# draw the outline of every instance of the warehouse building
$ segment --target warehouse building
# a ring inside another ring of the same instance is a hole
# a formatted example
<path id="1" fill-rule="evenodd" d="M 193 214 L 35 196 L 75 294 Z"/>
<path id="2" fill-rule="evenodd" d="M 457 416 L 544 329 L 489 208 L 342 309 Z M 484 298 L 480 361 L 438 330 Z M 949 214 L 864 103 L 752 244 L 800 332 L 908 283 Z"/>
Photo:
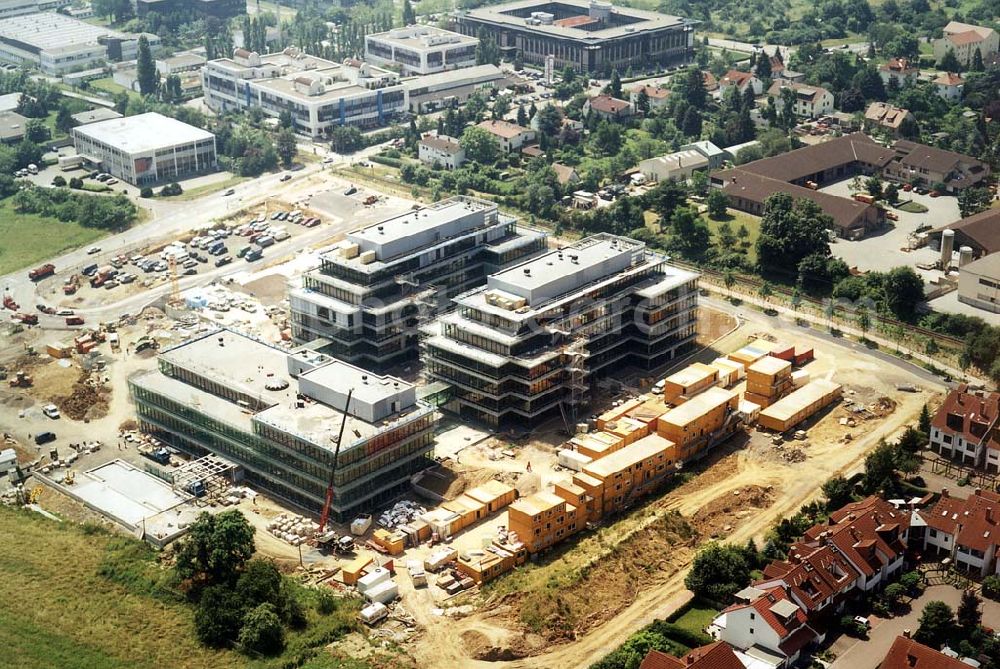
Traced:
<path id="1" fill-rule="evenodd" d="M 73 139 L 77 154 L 83 156 L 87 162 L 124 181 L 137 186 L 175 180 L 217 169 L 217 161 L 215 136 L 209 132 L 154 112 L 91 123 L 73 129 Z"/>
<path id="2" fill-rule="evenodd" d="M 454 298 L 457 308 L 437 318 L 426 341 L 427 372 L 431 378 L 453 385 L 459 413 L 494 426 L 514 424 L 523 427 L 535 426 L 556 412 L 572 425 L 576 411 L 586 405 L 590 386 L 603 375 L 632 363 L 643 369 L 656 369 L 686 350 L 694 339 L 697 303 L 696 274 L 667 265 L 665 258 L 648 250 L 642 241 L 600 233 L 489 276 L 486 285 Z M 625 419 L 617 427 L 620 431 L 632 429 Z"/>
<path id="3" fill-rule="evenodd" d="M 412 25 L 384 32 L 365 36 L 365 60 L 373 64 L 399 70 L 403 74 L 424 75 L 476 65 L 476 53 L 479 42 L 478 38 L 427 25 Z"/>
<path id="4" fill-rule="evenodd" d="M 86 69 L 112 61 L 134 60 L 137 54 L 139 34 L 124 33 L 106 27 L 93 25 L 56 12 L 43 12 L 0 19 L 0 60 L 18 65 L 24 64 L 38 69 L 47 75 L 58 76 L 68 72 Z M 156 50 L 161 42 L 158 36 L 146 33 L 146 37 L 152 50 Z"/>
<path id="5" fill-rule="evenodd" d="M 142 429 L 164 442 L 196 456 L 213 453 L 242 465 L 248 482 L 308 511 L 318 512 L 322 509 L 341 423 L 347 413 L 334 484 L 332 516 L 340 521 L 370 510 L 408 489 L 411 475 L 433 464 L 435 413 L 431 406 L 417 400 L 415 386 L 396 377 L 375 375 L 331 357 L 311 351 L 289 352 L 229 330 L 217 330 L 161 352 L 158 370 L 129 379 L 130 391 Z M 350 404 L 346 405 L 348 391 L 353 389 Z"/>
<path id="6" fill-rule="evenodd" d="M 476 36 L 481 29 L 494 38 L 505 58 L 512 60 L 519 53 L 524 62 L 544 66 L 547 57 L 553 56 L 555 68 L 561 70 L 568 66 L 585 73 L 611 72 L 616 67 L 621 73 L 629 69 L 684 64 L 692 58 L 694 49 L 693 22 L 683 18 L 627 7 L 617 7 L 608 2 L 597 0 L 522 0 L 470 10 L 459 16 L 459 30 L 466 35 Z"/>
<path id="7" fill-rule="evenodd" d="M 337 63 L 309 55 L 291 47 L 281 52 L 263 55 L 236 48 L 232 57 L 209 61 L 203 70 L 202 81 L 206 106 L 220 113 L 258 108 L 271 117 L 279 117 L 285 112 L 291 114 L 296 131 L 316 138 L 328 135 L 337 127 L 347 125 L 368 128 L 386 124 L 407 110 L 407 94 L 396 73 L 358 61 Z"/>
<path id="8" fill-rule="evenodd" d="M 453 71 L 443 72 L 410 78 L 403 81 L 403 86 L 406 91 L 410 111 L 414 113 L 431 112 L 466 102 L 475 92 L 504 88 L 508 82 L 506 75 L 496 65 L 484 64 Z"/>
<path id="9" fill-rule="evenodd" d="M 293 284 L 290 293 L 293 337 L 353 363 L 382 367 L 417 355 L 418 326 L 435 313 L 438 307 L 454 296 L 482 284 L 488 275 L 546 249 L 545 233 L 518 227 L 516 218 L 501 213 L 495 204 L 467 197 L 457 197 L 353 231 L 341 243 L 321 255 L 319 268 L 309 271 Z"/>

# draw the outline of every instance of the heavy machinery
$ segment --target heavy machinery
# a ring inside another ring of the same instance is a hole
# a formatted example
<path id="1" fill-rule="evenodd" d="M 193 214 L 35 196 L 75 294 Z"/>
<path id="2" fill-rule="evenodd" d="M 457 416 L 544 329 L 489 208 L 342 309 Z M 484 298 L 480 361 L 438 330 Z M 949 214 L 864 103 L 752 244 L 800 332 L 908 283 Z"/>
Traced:
<path id="1" fill-rule="evenodd" d="M 33 386 L 33 379 L 26 371 L 17 371 L 13 378 L 9 379 L 9 386 L 13 388 L 27 388 Z"/>
<path id="2" fill-rule="evenodd" d="M 346 423 L 349 413 L 349 407 L 353 392 L 353 387 L 348 392 L 343 412 L 343 416 L 336 443 L 333 460 L 331 468 L 329 480 L 318 528 L 315 534 L 317 538 L 324 536 L 327 522 L 329 518 L 329 513 L 333 498 L 333 490 L 337 468 L 340 448 Z"/>
<path id="3" fill-rule="evenodd" d="M 5 294 L 3 298 L 3 307 L 12 311 L 18 311 L 20 307 L 19 305 L 10 294 Z"/>

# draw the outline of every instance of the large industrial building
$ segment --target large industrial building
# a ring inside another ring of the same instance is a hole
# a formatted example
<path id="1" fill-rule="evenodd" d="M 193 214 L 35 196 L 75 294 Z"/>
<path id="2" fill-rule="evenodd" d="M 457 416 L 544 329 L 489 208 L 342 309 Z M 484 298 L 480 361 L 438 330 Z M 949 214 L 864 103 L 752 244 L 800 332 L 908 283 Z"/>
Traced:
<path id="1" fill-rule="evenodd" d="M 467 35 L 478 35 L 480 30 L 493 37 L 504 55 L 511 59 L 519 53 L 525 63 L 544 65 L 547 57 L 552 56 L 557 70 L 568 66 L 585 73 L 608 72 L 615 68 L 622 72 L 626 70 L 685 63 L 692 57 L 694 48 L 693 21 L 652 11 L 617 6 L 598 0 L 522 0 L 516 2 L 473 9 L 459 16 L 459 29 Z"/>
<path id="2" fill-rule="evenodd" d="M 475 93 L 481 90 L 498 89 L 507 85 L 507 77 L 496 65 L 486 64 L 461 69 L 456 71 L 450 71 L 409 78 L 402 82 L 406 91 L 410 111 L 417 113 L 431 112 L 465 102 Z"/>
<path id="3" fill-rule="evenodd" d="M 0 19 L 0 60 L 18 65 L 25 64 L 37 68 L 45 74 L 56 76 L 69 72 L 91 68 L 108 61 L 134 60 L 137 54 L 139 34 L 123 33 L 106 27 L 93 25 L 55 12 L 43 12 Z M 160 43 L 159 37 L 152 34 L 145 34 L 152 49 L 156 50 Z"/>
<path id="4" fill-rule="evenodd" d="M 431 327 L 435 330 L 426 341 L 426 365 L 431 378 L 453 385 L 460 413 L 495 426 L 533 426 L 558 411 L 571 423 L 576 410 L 583 405 L 596 378 L 630 363 L 651 370 L 671 361 L 695 339 L 698 275 L 668 265 L 665 258 L 649 251 L 641 241 L 600 233 L 489 276 L 487 285 L 454 298 L 457 308 L 439 317 Z"/>
<path id="5" fill-rule="evenodd" d="M 402 73 L 424 75 L 476 65 L 476 53 L 479 42 L 477 38 L 427 25 L 413 25 L 365 36 L 365 61 L 377 65 L 397 69 Z"/>
<path id="6" fill-rule="evenodd" d="M 215 136 L 209 132 L 155 112 L 113 119 L 88 124 L 73 129 L 73 139 L 77 154 L 83 156 L 86 161 L 133 185 L 143 185 L 175 180 L 191 175 L 216 170 L 217 164 Z"/>
<path id="7" fill-rule="evenodd" d="M 411 475 L 433 464 L 435 413 L 432 407 L 416 399 L 415 386 L 392 376 L 378 376 L 328 356 L 308 350 L 289 352 L 229 330 L 216 330 L 160 353 L 158 370 L 130 379 L 130 391 L 143 430 L 166 443 L 194 455 L 217 454 L 243 466 L 247 481 L 301 508 L 316 512 L 323 506 L 341 424 L 347 414 L 339 453 L 331 515 L 341 521 L 376 507 L 407 490 Z M 347 394 L 352 390 L 350 404 L 346 406 Z"/>
<path id="8" fill-rule="evenodd" d="M 293 284 L 290 293 L 293 337 L 351 362 L 381 367 L 415 356 L 418 350 L 418 326 L 453 296 L 482 284 L 487 275 L 545 250 L 545 233 L 518 227 L 516 219 L 499 212 L 497 205 L 472 198 L 457 197 L 350 232 L 340 244 L 320 256 L 321 264 Z"/>
<path id="9" fill-rule="evenodd" d="M 303 53 L 292 47 L 278 53 L 263 55 L 235 48 L 233 57 L 213 60 L 206 64 L 202 75 L 205 103 L 215 112 L 229 112 L 256 108 L 273 117 L 280 117 L 284 111 L 291 114 L 296 130 L 315 138 L 327 135 L 338 126 L 372 127 L 384 124 L 407 110 L 406 91 L 400 83 L 396 73 L 357 61 L 337 63 Z"/>

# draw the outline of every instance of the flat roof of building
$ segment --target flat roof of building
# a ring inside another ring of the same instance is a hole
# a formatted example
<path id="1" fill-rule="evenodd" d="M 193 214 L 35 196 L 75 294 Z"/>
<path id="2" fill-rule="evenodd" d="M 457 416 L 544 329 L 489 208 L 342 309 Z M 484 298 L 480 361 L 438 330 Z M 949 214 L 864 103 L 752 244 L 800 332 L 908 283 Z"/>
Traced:
<path id="1" fill-rule="evenodd" d="M 333 357 L 330 362 L 301 374 L 300 378 L 308 379 L 319 385 L 344 389 L 353 388 L 352 403 L 355 399 L 369 404 L 373 404 L 397 396 L 400 391 L 411 388 L 413 384 L 394 376 L 376 374 Z"/>
<path id="2" fill-rule="evenodd" d="M 478 38 L 447 30 L 431 25 L 412 25 L 384 32 L 367 35 L 365 40 L 375 40 L 418 51 L 433 50 L 443 47 L 468 46 L 478 44 Z"/>
<path id="3" fill-rule="evenodd" d="M 655 433 L 642 438 L 619 450 L 584 466 L 584 470 L 587 474 L 604 479 L 613 474 L 628 468 L 659 453 L 675 447 L 675 443 Z"/>
<path id="4" fill-rule="evenodd" d="M 13 111 L 0 111 L 0 139 L 6 140 L 19 138 L 25 135 L 26 129 L 26 125 L 29 119 Z"/>
<path id="5" fill-rule="evenodd" d="M 74 114 L 70 117 L 78 124 L 83 125 L 120 118 L 122 118 L 123 115 L 113 109 L 102 107 L 97 107 L 95 109 Z"/>
<path id="6" fill-rule="evenodd" d="M 746 368 L 748 373 L 758 373 L 770 376 L 781 373 L 792 366 L 790 361 L 780 359 L 770 355 L 766 355 Z"/>
<path id="7" fill-rule="evenodd" d="M 0 95 L 0 111 L 15 111 L 19 105 L 22 93 L 18 92 Z"/>
<path id="8" fill-rule="evenodd" d="M 719 406 L 727 403 L 737 396 L 736 392 L 715 386 L 705 390 L 679 406 L 662 415 L 659 419 L 673 425 L 684 426 L 699 419 Z"/>
<path id="9" fill-rule="evenodd" d="M 687 386 L 698 382 L 709 376 L 719 373 L 717 369 L 703 363 L 694 363 L 665 378 L 665 382 L 683 386 Z"/>
<path id="10" fill-rule="evenodd" d="M 533 25 L 526 22 L 532 11 L 547 12 L 560 6 L 567 8 L 565 13 L 575 16 L 589 16 L 591 4 L 590 0 L 520 0 L 520 1 L 469 10 L 466 14 L 471 18 L 496 24 L 567 38 L 590 42 L 597 42 L 606 39 L 635 36 L 642 32 L 667 28 L 680 27 L 689 24 L 686 19 L 666 14 L 627 7 L 619 7 L 606 3 L 612 15 L 628 17 L 632 21 L 594 30 L 583 29 L 591 22 L 579 25 L 554 23 L 550 24 Z"/>
<path id="11" fill-rule="evenodd" d="M 72 132 L 130 153 L 142 153 L 154 151 L 161 148 L 215 138 L 212 133 L 155 112 L 101 121 L 76 128 Z"/>
<path id="12" fill-rule="evenodd" d="M 0 19 L 0 38 L 23 43 L 44 51 L 56 51 L 75 48 L 80 45 L 98 45 L 100 39 L 106 37 L 115 37 L 125 39 L 137 39 L 138 35 L 128 34 L 109 28 L 95 25 L 55 12 L 44 12 Z"/>
<path id="13" fill-rule="evenodd" d="M 959 268 L 961 272 L 967 272 L 995 279 L 1000 278 L 1000 253 L 995 253 L 982 257 Z"/>
<path id="14" fill-rule="evenodd" d="M 830 393 L 841 389 L 840 384 L 824 379 L 816 379 L 769 406 L 761 410 L 760 415 L 784 422 L 790 419 L 804 409 Z"/>
<path id="15" fill-rule="evenodd" d="M 510 508 L 524 513 L 530 516 L 534 516 L 558 506 L 566 503 L 565 500 L 551 492 L 544 490 L 528 496 L 520 498 L 511 504 Z"/>
<path id="16" fill-rule="evenodd" d="M 403 80 L 404 87 L 410 91 L 447 85 L 448 88 L 453 88 L 487 82 L 498 81 L 507 77 L 500 68 L 492 64 L 475 66 L 414 77 Z"/>

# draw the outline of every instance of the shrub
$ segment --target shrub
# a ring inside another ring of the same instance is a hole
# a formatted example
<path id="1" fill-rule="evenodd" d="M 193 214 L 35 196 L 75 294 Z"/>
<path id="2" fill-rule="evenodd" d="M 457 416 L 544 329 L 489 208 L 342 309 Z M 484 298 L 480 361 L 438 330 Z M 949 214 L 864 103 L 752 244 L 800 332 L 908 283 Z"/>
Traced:
<path id="1" fill-rule="evenodd" d="M 239 641 L 244 648 L 258 653 L 269 655 L 276 654 L 283 650 L 285 642 L 284 629 L 273 605 L 264 602 L 250 611 L 246 616 L 239 634 Z"/>
<path id="2" fill-rule="evenodd" d="M 982 584 L 982 593 L 984 597 L 995 600 L 1000 599 L 1000 577 L 993 575 L 991 575 L 984 578 Z"/>
<path id="3" fill-rule="evenodd" d="M 140 193 L 140 197 L 145 198 L 150 198 L 154 197 L 154 190 L 150 187 L 146 186 L 141 189 Z"/>
<path id="4" fill-rule="evenodd" d="M 67 183 L 65 178 L 57 175 L 52 181 L 52 185 L 56 187 L 66 187 Z"/>
<path id="5" fill-rule="evenodd" d="M 76 177 L 69 179 L 68 185 L 72 189 L 83 189 L 83 179 Z"/>

